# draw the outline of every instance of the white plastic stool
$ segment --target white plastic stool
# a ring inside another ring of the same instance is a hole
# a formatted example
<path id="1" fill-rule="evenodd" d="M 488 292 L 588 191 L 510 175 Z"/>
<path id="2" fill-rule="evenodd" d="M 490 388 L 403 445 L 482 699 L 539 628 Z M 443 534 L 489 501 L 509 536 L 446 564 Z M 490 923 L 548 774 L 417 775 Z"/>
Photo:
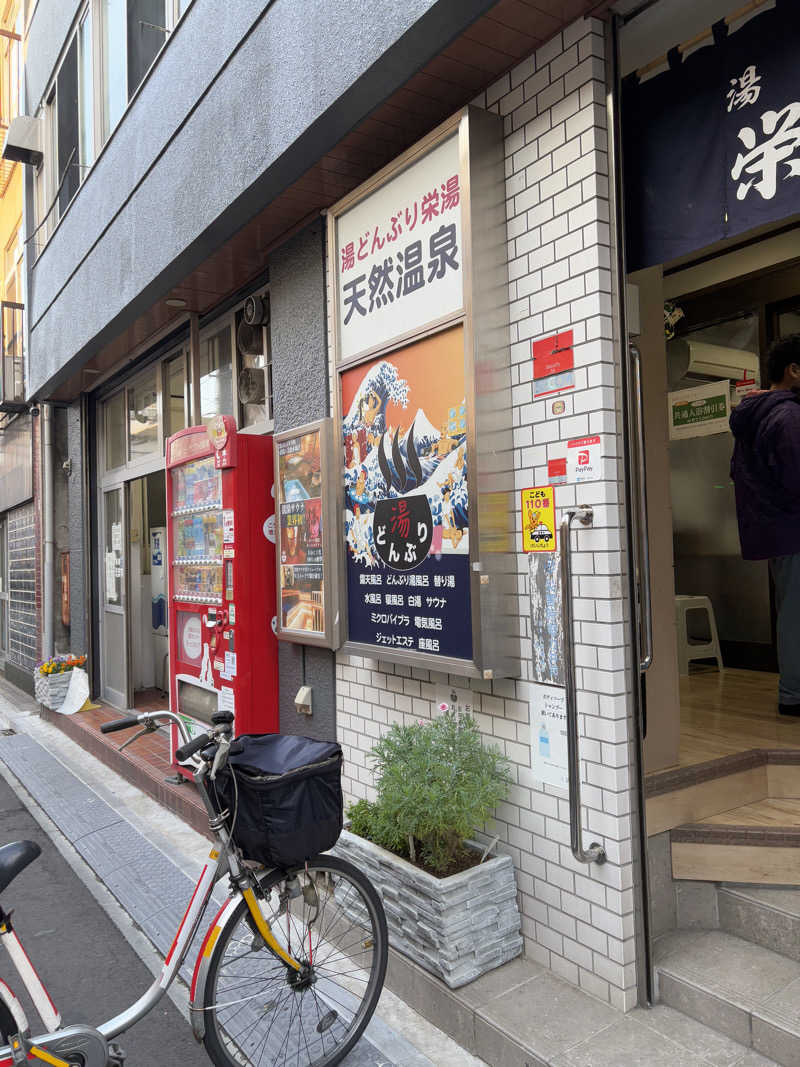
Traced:
<path id="1" fill-rule="evenodd" d="M 723 665 L 713 607 L 710 599 L 705 596 L 677 595 L 675 599 L 678 652 L 679 675 L 689 675 L 689 661 L 714 658 L 720 671 Z M 711 637 L 709 642 L 690 643 L 688 632 L 687 613 L 694 610 L 706 611 Z"/>

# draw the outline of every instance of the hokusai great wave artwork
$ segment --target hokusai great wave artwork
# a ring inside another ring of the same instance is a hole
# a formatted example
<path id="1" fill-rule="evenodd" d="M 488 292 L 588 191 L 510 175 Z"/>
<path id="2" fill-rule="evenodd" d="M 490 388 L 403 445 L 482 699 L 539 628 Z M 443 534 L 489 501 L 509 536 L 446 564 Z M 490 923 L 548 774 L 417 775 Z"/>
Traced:
<path id="1" fill-rule="evenodd" d="M 349 625 L 350 639 L 389 649 L 405 649 L 469 659 L 472 653 L 469 582 L 469 498 L 467 480 L 467 413 L 464 395 L 463 332 L 457 327 L 353 369 L 342 375 L 342 438 L 344 465 Z"/>

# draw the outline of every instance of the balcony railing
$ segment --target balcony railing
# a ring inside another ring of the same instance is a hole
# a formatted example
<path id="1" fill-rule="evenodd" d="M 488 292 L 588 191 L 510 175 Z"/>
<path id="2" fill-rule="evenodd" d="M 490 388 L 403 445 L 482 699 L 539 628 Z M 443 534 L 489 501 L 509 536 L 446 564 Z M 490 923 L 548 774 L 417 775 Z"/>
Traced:
<path id="1" fill-rule="evenodd" d="M 2 353 L 2 363 L 0 369 L 0 411 L 10 413 L 26 410 L 25 397 L 24 364 L 24 304 L 8 301 L 0 301 L 0 349 Z"/>

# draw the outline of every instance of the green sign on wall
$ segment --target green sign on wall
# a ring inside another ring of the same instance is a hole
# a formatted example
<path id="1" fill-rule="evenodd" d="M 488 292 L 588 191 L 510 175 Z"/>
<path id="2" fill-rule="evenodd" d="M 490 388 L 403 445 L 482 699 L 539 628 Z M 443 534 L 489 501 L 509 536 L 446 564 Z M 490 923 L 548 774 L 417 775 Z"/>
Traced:
<path id="1" fill-rule="evenodd" d="M 714 434 L 727 431 L 730 411 L 730 383 L 726 380 L 712 382 L 704 386 L 673 392 L 668 395 L 668 407 L 670 439 L 677 439 Z"/>

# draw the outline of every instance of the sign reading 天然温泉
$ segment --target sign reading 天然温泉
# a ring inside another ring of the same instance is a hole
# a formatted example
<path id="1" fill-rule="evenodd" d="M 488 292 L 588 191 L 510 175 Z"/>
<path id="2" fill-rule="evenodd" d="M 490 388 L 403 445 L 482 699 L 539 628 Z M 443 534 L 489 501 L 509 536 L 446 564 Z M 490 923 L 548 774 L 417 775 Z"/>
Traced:
<path id="1" fill-rule="evenodd" d="M 420 326 L 461 310 L 463 303 L 463 259 L 458 135 L 453 135 L 337 219 L 337 286 L 340 350 L 342 360 L 373 349 Z"/>
<path id="2" fill-rule="evenodd" d="M 671 260 L 747 230 L 795 215 L 800 197 L 800 81 L 797 58 L 800 42 L 800 23 L 797 0 L 776 0 L 776 4 L 733 29 L 721 21 L 713 27 L 713 39 L 682 59 L 676 47 L 669 55 L 669 69 L 641 80 L 635 72 L 623 81 L 623 128 L 625 165 L 627 268 L 633 270 Z"/>
<path id="3" fill-rule="evenodd" d="M 513 444 L 509 416 L 510 382 L 507 322 L 503 324 L 507 270 L 493 227 L 503 227 L 502 126 L 495 115 L 466 109 L 332 209 L 329 218 L 329 260 L 338 388 L 335 393 L 342 462 L 343 546 L 348 644 L 353 652 L 403 662 L 418 662 L 463 675 L 501 676 L 518 670 L 518 619 L 510 619 L 513 600 Z M 478 476 L 480 448 L 491 449 L 490 478 Z M 476 391 L 485 384 L 487 395 L 476 405 Z"/>

